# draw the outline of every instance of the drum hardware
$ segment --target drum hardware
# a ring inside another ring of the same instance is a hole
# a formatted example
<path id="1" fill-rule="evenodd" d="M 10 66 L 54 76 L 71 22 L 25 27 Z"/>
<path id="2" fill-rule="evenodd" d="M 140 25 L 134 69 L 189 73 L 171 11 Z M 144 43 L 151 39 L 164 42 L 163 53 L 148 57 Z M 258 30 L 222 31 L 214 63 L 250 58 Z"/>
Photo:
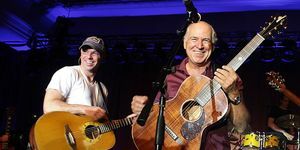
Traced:
<path id="1" fill-rule="evenodd" d="M 281 144 L 279 138 L 271 133 L 262 132 L 256 131 L 257 132 L 252 132 L 248 134 L 244 135 L 244 136 L 242 139 L 241 146 L 242 144 L 242 149 L 257 149 L 261 150 L 268 149 L 280 149 Z"/>
<path id="2" fill-rule="evenodd" d="M 289 114 L 287 115 L 281 116 L 276 119 L 276 121 L 275 121 L 278 126 L 285 129 L 296 128 L 300 128 L 300 116 L 298 116 L 293 114 Z"/>

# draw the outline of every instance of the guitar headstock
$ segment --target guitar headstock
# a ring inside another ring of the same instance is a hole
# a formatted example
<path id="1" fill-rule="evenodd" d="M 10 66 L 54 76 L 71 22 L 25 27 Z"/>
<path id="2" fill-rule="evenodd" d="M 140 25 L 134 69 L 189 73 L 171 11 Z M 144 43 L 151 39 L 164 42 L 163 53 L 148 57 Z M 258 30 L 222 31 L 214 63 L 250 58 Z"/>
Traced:
<path id="1" fill-rule="evenodd" d="M 279 91 L 279 90 L 282 86 L 286 86 L 283 84 L 285 83 L 285 79 L 282 77 L 283 76 L 278 73 L 280 72 L 270 71 L 266 73 L 268 84 L 277 91 Z"/>
<path id="2" fill-rule="evenodd" d="M 263 30 L 258 33 L 265 38 L 269 37 L 267 36 L 271 36 L 275 33 L 279 33 L 277 34 L 281 33 L 280 29 L 285 29 L 287 28 L 286 24 L 287 26 L 287 16 L 286 15 L 282 16 L 271 16 L 271 21 L 266 23 L 266 26 L 262 28 Z"/>

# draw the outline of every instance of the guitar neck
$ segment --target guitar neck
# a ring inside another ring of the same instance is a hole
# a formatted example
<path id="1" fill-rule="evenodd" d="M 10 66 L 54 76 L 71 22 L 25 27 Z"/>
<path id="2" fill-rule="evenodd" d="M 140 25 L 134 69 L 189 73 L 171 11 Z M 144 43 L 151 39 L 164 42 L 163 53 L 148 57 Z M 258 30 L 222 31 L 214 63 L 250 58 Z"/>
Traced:
<path id="1" fill-rule="evenodd" d="M 101 125 L 97 127 L 100 131 L 102 133 L 110 132 L 110 131 L 123 127 L 128 126 L 133 124 L 133 118 L 123 118 L 125 119 L 114 120 L 111 122 L 106 123 Z"/>
<path id="2" fill-rule="evenodd" d="M 244 62 L 255 50 L 265 39 L 260 34 L 256 34 L 256 35 L 241 51 L 226 65 L 230 66 L 236 71 Z"/>
<path id="3" fill-rule="evenodd" d="M 257 34 L 239 53 L 228 63 L 228 66 L 230 66 L 236 71 L 243 63 L 255 50 L 264 40 L 264 36 L 263 38 L 260 34 Z M 211 80 L 195 98 L 198 103 L 202 106 L 204 106 L 208 103 L 211 98 L 221 87 L 221 86 L 215 79 Z"/>

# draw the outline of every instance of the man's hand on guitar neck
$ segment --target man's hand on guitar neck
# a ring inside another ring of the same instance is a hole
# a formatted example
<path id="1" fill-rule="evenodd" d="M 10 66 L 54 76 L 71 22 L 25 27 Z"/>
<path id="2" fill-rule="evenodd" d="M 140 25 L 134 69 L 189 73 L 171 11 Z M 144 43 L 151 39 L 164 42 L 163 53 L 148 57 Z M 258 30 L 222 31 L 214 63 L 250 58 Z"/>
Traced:
<path id="1" fill-rule="evenodd" d="M 232 67 L 228 66 L 222 66 L 222 68 L 218 68 L 214 73 L 215 75 L 214 79 L 222 86 L 222 88 L 224 91 L 228 96 L 230 100 L 235 101 L 237 97 L 241 96 L 240 95 L 239 90 L 236 84 L 238 80 L 238 76 L 235 71 L 234 71 Z"/>
<path id="2" fill-rule="evenodd" d="M 286 90 L 286 88 L 285 84 L 279 84 L 279 92 L 282 92 Z"/>

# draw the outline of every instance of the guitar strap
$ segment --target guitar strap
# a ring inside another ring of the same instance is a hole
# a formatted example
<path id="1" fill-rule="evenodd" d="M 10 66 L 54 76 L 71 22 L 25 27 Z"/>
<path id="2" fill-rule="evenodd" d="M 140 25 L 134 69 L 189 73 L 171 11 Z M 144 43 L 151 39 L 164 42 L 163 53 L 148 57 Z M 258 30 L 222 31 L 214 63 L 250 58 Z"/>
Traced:
<path id="1" fill-rule="evenodd" d="M 101 83 L 98 83 L 100 92 L 101 92 L 101 94 L 103 101 L 103 106 L 107 113 L 108 114 L 109 114 L 108 109 L 106 104 L 107 100 L 107 96 L 105 94 L 102 86 Z"/>

